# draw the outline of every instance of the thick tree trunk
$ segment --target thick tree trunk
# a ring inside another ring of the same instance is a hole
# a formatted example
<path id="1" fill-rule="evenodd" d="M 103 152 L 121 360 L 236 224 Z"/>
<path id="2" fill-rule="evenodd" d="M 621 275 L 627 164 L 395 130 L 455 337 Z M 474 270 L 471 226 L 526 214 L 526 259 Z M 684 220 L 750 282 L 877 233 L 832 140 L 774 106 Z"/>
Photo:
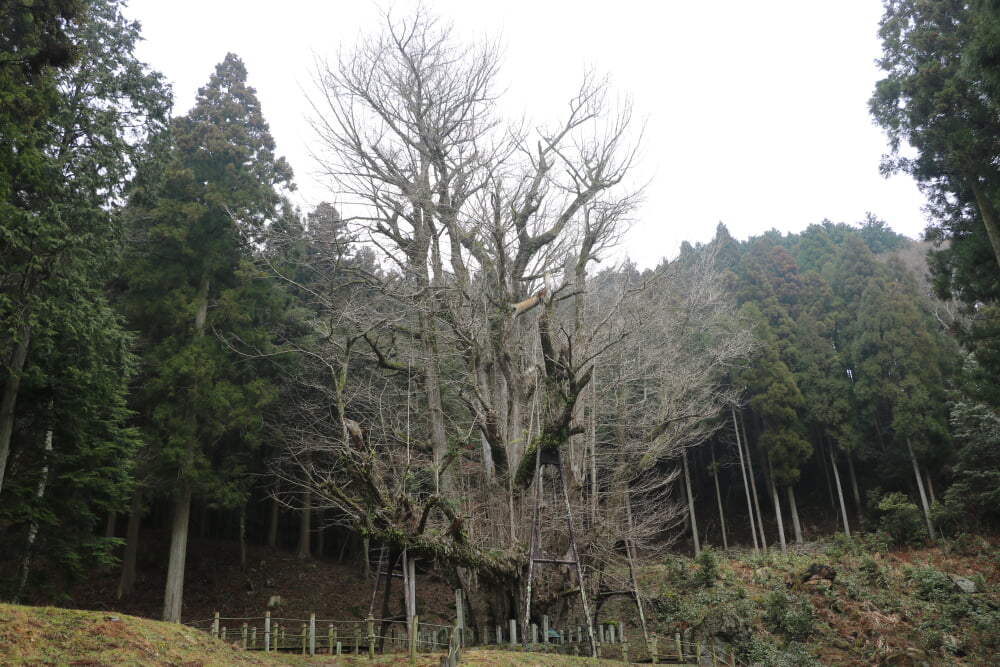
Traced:
<path id="1" fill-rule="evenodd" d="M 163 620 L 167 622 L 181 623 L 186 552 L 192 492 L 189 482 L 184 482 L 181 488 L 177 490 L 175 497 L 171 533 L 171 540 L 164 605 Z"/>
<path id="2" fill-rule="evenodd" d="M 908 437 L 907 445 L 914 472 L 916 483 L 918 488 L 928 530 L 931 540 L 936 539 L 935 531 L 930 514 L 929 505 L 921 477 L 919 467 L 910 439 Z"/>
<path id="3" fill-rule="evenodd" d="M 723 548 L 728 550 L 728 542 L 726 526 L 726 521 L 719 481 L 719 470 L 714 451 L 714 443 L 710 443 L 711 454 L 712 458 L 713 478 L 716 492 L 717 500 L 720 516 L 720 522 L 723 544 Z"/>
<path id="4" fill-rule="evenodd" d="M 760 549 L 754 517 L 754 505 L 751 498 L 750 486 L 744 460 L 743 448 L 740 436 L 739 424 L 738 424 L 734 407 L 731 408 L 734 424 L 734 431 L 736 435 L 738 452 L 741 471 L 748 509 L 748 518 L 755 551 L 759 551 Z"/>
<path id="5" fill-rule="evenodd" d="M 851 535 L 845 501 L 834 452 L 831 445 L 830 452 L 830 459 L 835 479 L 840 506 L 840 512 L 843 520 L 844 532 L 849 538 Z"/>
<path id="6" fill-rule="evenodd" d="M 10 356 L 2 398 L 0 398 L 0 492 L 2 492 L 5 472 L 10 450 L 10 444 L 13 431 L 15 412 L 15 407 L 24 365 L 26 360 L 30 338 L 30 332 L 27 324 L 23 324 L 20 329 L 20 338 Z"/>
<path id="7" fill-rule="evenodd" d="M 695 557 L 699 555 L 701 550 L 695 511 L 693 496 L 688 463 L 686 449 L 682 449 L 682 456 L 685 484 L 694 548 Z"/>
<path id="8" fill-rule="evenodd" d="M 802 544 L 804 540 L 802 535 L 801 526 L 797 510 L 797 506 L 793 487 L 790 485 L 786 487 L 786 493 L 788 497 L 796 544 Z"/>
<path id="9" fill-rule="evenodd" d="M 1000 265 L 1000 222 L 998 219 L 997 213 L 992 204 L 989 200 L 989 196 L 984 192 L 978 177 L 974 174 L 969 177 L 967 181 L 970 185 L 976 200 L 985 229 L 993 251 L 996 262 Z"/>
<path id="10" fill-rule="evenodd" d="M 186 555 L 186 547 L 189 533 L 192 496 L 192 487 L 190 479 L 183 479 L 174 493 L 174 502 L 167 578 L 165 591 L 163 621 L 181 623 Z M 208 273 L 204 272 L 200 281 L 198 295 L 198 308 L 195 315 L 195 340 L 203 338 L 206 329 L 210 283 Z M 192 408 L 188 416 L 192 426 L 191 434 L 184 460 L 181 464 L 179 472 L 182 477 L 190 472 L 193 465 L 197 434 L 197 418 Z"/>
<path id="11" fill-rule="evenodd" d="M 143 497 L 143 487 L 138 483 L 133 492 L 131 502 L 126 535 L 126 542 L 124 555 L 122 560 L 120 577 L 116 594 L 116 599 L 120 600 L 133 593 L 136 579 L 136 562 L 138 550 L 139 531 L 142 517 Z"/>

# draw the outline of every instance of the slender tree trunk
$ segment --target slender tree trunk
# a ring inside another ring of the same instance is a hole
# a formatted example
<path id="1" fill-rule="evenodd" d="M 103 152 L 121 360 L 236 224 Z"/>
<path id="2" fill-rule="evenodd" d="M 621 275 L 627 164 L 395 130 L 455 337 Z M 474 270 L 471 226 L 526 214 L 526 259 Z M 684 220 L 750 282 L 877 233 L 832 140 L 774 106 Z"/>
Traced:
<path id="1" fill-rule="evenodd" d="M 631 539 L 631 536 L 634 525 L 631 509 L 630 494 L 627 481 L 624 495 L 625 499 L 625 506 L 629 537 L 625 539 L 626 553 L 628 560 L 630 579 L 643 633 L 644 644 L 648 645 L 649 637 L 646 618 L 644 611 L 644 605 L 635 573 L 635 557 Z"/>
<path id="2" fill-rule="evenodd" d="M 933 505 L 937 502 L 936 499 L 933 485 L 929 470 L 925 468 L 924 477 L 929 495 L 931 505 Z"/>
<path id="3" fill-rule="evenodd" d="M 180 623 L 182 614 L 183 590 L 187 542 L 192 493 L 190 482 L 184 481 L 180 489 L 176 491 L 173 514 L 166 589 L 164 604 L 163 620 L 167 622 Z"/>
<path id="4" fill-rule="evenodd" d="M 281 480 L 279 476 L 275 481 L 274 494 L 271 500 L 270 514 L 269 517 L 267 539 L 267 546 L 273 548 L 277 546 L 278 528 L 280 512 L 280 506 L 279 497 Z"/>
<path id="5" fill-rule="evenodd" d="M 712 460 L 713 476 L 717 498 L 718 506 L 720 514 L 720 522 L 723 544 L 724 549 L 728 550 L 728 542 L 725 516 L 718 477 L 719 477 L 719 470 L 714 451 L 714 442 L 710 444 Z"/>
<path id="6" fill-rule="evenodd" d="M 745 424 L 741 424 L 744 444 L 746 448 L 746 458 L 756 514 L 757 523 L 759 531 L 762 550 L 767 551 L 767 544 L 763 522 L 761 509 L 752 463 L 752 456 L 749 447 L 749 442 L 746 435 Z"/>
<path id="7" fill-rule="evenodd" d="M 302 496 L 302 507 L 299 511 L 299 536 L 296 554 L 297 558 L 305 560 L 311 558 L 311 515 L 312 509 L 311 504 L 311 490 L 308 486 L 303 489 Z"/>
<path id="8" fill-rule="evenodd" d="M 736 418 L 735 408 L 731 406 L 734 425 L 734 431 L 736 435 L 740 466 L 748 509 L 748 516 L 755 552 L 760 550 L 754 516 L 754 506 L 751 497 L 750 487 L 744 460 L 742 442 L 741 444 L 739 425 Z"/>
<path id="9" fill-rule="evenodd" d="M 825 437 L 820 436 L 817 440 L 819 444 L 820 450 L 819 460 L 828 492 L 831 509 L 837 512 L 837 504 L 830 472 L 828 468 L 827 461 L 828 457 L 823 455 L 823 451 L 827 448 L 833 447 Z"/>
<path id="10" fill-rule="evenodd" d="M 835 479 L 840 506 L 840 512 L 843 520 L 844 532 L 849 538 L 851 535 L 845 501 L 834 452 L 832 445 L 830 448 L 830 457 L 831 465 Z"/>
<path id="11" fill-rule="evenodd" d="M 790 485 L 786 487 L 786 493 L 788 498 L 792 520 L 795 539 L 797 544 L 801 544 L 804 542 L 799 517 L 797 510 L 797 506 L 793 487 Z"/>
<path id="12" fill-rule="evenodd" d="M 596 526 L 598 518 L 598 495 L 599 487 L 597 474 L 596 435 L 597 408 L 598 400 L 596 386 L 596 372 L 590 388 L 591 392 L 592 404 L 589 427 L 589 446 L 591 487 L 590 492 L 590 526 Z"/>
<path id="13" fill-rule="evenodd" d="M 10 356 L 10 360 L 6 370 L 7 377 L 4 383 L 3 395 L 0 399 L 0 492 L 2 490 L 7 462 L 9 455 L 15 415 L 15 407 L 24 365 L 26 360 L 30 339 L 30 327 L 25 323 L 20 328 L 20 338 Z"/>
<path id="14" fill-rule="evenodd" d="M 126 534 L 126 542 L 119 581 L 116 593 L 116 599 L 120 600 L 134 592 L 136 577 L 136 562 L 138 550 L 139 533 L 142 515 L 143 499 L 143 486 L 137 483 L 132 496 Z"/>
<path id="15" fill-rule="evenodd" d="M 242 573 L 247 573 L 247 553 L 246 530 L 246 502 L 240 504 L 239 513 L 239 538 L 240 560 L 240 568 Z"/>
<path id="16" fill-rule="evenodd" d="M 38 522 L 33 520 L 29 527 L 25 551 L 22 561 L 17 591 L 14 600 L 14 604 L 19 604 L 25 591 L 30 570 L 30 565 L 34 544 L 37 538 L 38 530 Z M 49 467 L 47 461 L 42 469 L 39 481 L 36 490 L 36 498 L 41 500 L 44 496 L 49 474 Z M 53 432 L 50 428 L 46 433 L 44 449 L 46 456 L 53 450 Z"/>
<path id="17" fill-rule="evenodd" d="M 934 527 L 931 519 L 929 506 L 926 494 L 921 477 L 919 467 L 910 439 L 907 437 L 907 445 L 915 476 L 916 483 L 918 488 L 928 530 L 931 540 L 936 539 Z"/>
<path id="18" fill-rule="evenodd" d="M 316 533 L 315 548 L 314 554 L 321 559 L 325 556 L 327 546 L 326 541 L 325 516 L 325 511 L 318 507 L 316 510 L 315 533 Z"/>
<path id="19" fill-rule="evenodd" d="M 773 470 L 770 459 L 770 455 L 766 454 L 766 461 L 768 468 L 768 481 L 774 505 L 776 519 L 778 527 L 779 540 L 782 552 L 786 552 L 787 547 L 784 530 L 783 521 L 776 484 L 774 479 Z"/>
<path id="20" fill-rule="evenodd" d="M 682 457 L 685 483 L 694 547 L 695 556 L 699 555 L 701 550 L 695 511 L 693 496 L 686 450 L 685 447 L 682 451 Z"/>
<path id="21" fill-rule="evenodd" d="M 369 553 L 370 555 L 370 538 L 366 536 L 362 538 L 362 576 L 366 579 L 372 576 Z"/>

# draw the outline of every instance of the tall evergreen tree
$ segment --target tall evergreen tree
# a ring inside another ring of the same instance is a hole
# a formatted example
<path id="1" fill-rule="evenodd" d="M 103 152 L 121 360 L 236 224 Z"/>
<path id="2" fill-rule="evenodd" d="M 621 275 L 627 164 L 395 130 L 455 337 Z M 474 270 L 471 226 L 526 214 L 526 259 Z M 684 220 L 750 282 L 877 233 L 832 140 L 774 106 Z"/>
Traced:
<path id="1" fill-rule="evenodd" d="M 194 494 L 219 495 L 243 469 L 239 461 L 259 438 L 261 409 L 274 397 L 271 385 L 251 369 L 249 361 L 232 352 L 224 337 L 259 350 L 267 344 L 266 321 L 274 304 L 249 261 L 256 252 L 267 224 L 277 216 L 281 198 L 279 189 L 291 185 L 291 171 L 283 159 L 274 156 L 274 144 L 254 90 L 246 84 L 247 71 L 239 57 L 229 53 L 199 93 L 193 110 L 172 122 L 172 148 L 159 188 L 134 201 L 138 243 L 128 276 L 127 308 L 143 339 L 145 374 L 137 399 L 149 418 L 145 426 L 158 451 L 159 475 L 173 481 L 173 521 L 164 620 L 180 621 L 189 511 Z"/>
<path id="2" fill-rule="evenodd" d="M 135 173 L 165 124 L 170 95 L 158 74 L 149 72 L 133 55 L 139 26 L 122 18 L 119 3 L 94 0 L 85 2 L 4 3 L 0 18 L 0 192 L 0 341 L 2 396 L 0 403 L 0 510 L 19 527 L 30 523 L 29 537 L 74 572 L 107 552 L 92 530 L 100 512 L 118 508 L 127 491 L 129 472 L 120 462 L 129 459 L 136 440 L 125 426 L 125 394 L 131 367 L 130 340 L 103 293 L 121 250 L 124 233 L 118 207 L 133 185 Z"/>

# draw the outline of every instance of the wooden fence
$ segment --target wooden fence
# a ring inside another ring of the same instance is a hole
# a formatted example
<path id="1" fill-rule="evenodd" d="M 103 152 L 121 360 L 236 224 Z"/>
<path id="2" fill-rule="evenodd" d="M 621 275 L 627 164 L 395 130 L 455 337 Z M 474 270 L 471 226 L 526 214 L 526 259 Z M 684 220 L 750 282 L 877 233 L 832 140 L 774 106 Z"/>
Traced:
<path id="1" fill-rule="evenodd" d="M 416 615 L 410 628 L 405 621 L 391 619 L 386 623 L 370 616 L 363 620 L 319 620 L 314 613 L 307 620 L 272 617 L 269 611 L 263 618 L 228 618 L 216 613 L 212 619 L 188 624 L 248 650 L 299 652 L 306 655 L 326 654 L 333 655 L 366 653 L 373 658 L 378 644 L 384 652 L 407 652 L 414 658 L 419 651 L 446 652 L 441 665 L 458 665 L 461 647 L 495 645 L 520 649 L 523 639 L 519 623 L 511 618 L 505 625 L 465 628 L 460 592 L 456 591 L 457 622 L 453 625 L 422 624 Z M 732 667 L 738 664 L 735 659 L 723 646 L 711 641 L 705 644 L 688 640 L 679 634 L 669 637 L 650 636 L 648 641 L 627 639 L 621 622 L 598 623 L 594 629 L 596 657 L 631 662 L 711 664 L 715 667 Z M 541 625 L 530 624 L 526 643 L 528 650 L 583 655 L 590 655 L 590 634 L 584 625 L 575 625 L 561 629 L 551 627 L 547 616 L 543 616 Z M 385 636 L 376 635 L 376 626 L 389 628 Z"/>

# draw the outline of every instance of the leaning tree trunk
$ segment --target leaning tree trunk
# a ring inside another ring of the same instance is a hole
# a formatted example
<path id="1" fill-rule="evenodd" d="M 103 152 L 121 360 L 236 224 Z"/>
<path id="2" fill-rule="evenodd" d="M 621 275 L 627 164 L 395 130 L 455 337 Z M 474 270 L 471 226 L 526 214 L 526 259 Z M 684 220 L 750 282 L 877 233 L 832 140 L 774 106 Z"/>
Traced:
<path id="1" fill-rule="evenodd" d="M 736 435 L 740 466 L 748 509 L 748 518 L 755 551 L 759 551 L 760 549 L 754 517 L 754 505 L 751 498 L 750 486 L 745 465 L 739 427 L 736 417 L 735 408 L 731 406 L 734 423 L 734 431 Z"/>
<path id="2" fill-rule="evenodd" d="M 728 550 L 728 543 L 726 525 L 726 519 L 721 494 L 719 479 L 719 470 L 714 451 L 714 443 L 710 443 L 710 447 L 712 459 L 713 477 L 716 493 L 718 506 L 720 515 L 720 523 L 724 550 Z"/>
<path id="3" fill-rule="evenodd" d="M 767 551 L 767 544 L 762 517 L 761 507 L 759 499 L 755 477 L 752 464 L 752 456 L 749 446 L 749 442 L 746 435 L 745 425 L 741 424 L 744 445 L 746 448 L 746 459 L 756 515 L 757 525 L 758 526 L 762 550 Z"/>
<path id="4" fill-rule="evenodd" d="M 768 482 L 770 489 L 774 506 L 779 536 L 780 546 L 783 553 L 787 550 L 787 545 L 785 536 L 782 516 L 777 488 L 774 478 L 773 471 L 769 454 L 765 454 L 768 471 Z"/>
<path id="5" fill-rule="evenodd" d="M 786 487 L 786 493 L 788 498 L 792 520 L 796 544 L 802 544 L 804 540 L 803 539 L 794 491 L 793 487 L 790 485 Z"/>
<path id="6" fill-rule="evenodd" d="M 682 457 L 685 485 L 694 546 L 694 553 L 697 558 L 701 550 L 695 511 L 689 468 L 686 452 L 686 447 L 682 451 Z"/>
<path id="7" fill-rule="evenodd" d="M 907 446 L 914 472 L 916 482 L 918 489 L 927 526 L 931 540 L 935 540 L 935 532 L 930 513 L 927 497 L 921 477 L 919 467 L 910 439 L 907 437 Z"/>
<path id="8" fill-rule="evenodd" d="M 864 506 L 862 502 L 854 466 L 852 453 L 847 452 L 846 457 L 848 464 L 848 468 L 851 485 L 852 493 L 856 507 L 859 522 L 863 522 L 864 512 Z"/>
<path id="9" fill-rule="evenodd" d="M 845 501 L 842 487 L 833 447 L 830 447 L 830 460 L 835 480 L 840 507 L 840 511 L 842 516 L 845 534 L 850 538 L 851 535 Z"/>

